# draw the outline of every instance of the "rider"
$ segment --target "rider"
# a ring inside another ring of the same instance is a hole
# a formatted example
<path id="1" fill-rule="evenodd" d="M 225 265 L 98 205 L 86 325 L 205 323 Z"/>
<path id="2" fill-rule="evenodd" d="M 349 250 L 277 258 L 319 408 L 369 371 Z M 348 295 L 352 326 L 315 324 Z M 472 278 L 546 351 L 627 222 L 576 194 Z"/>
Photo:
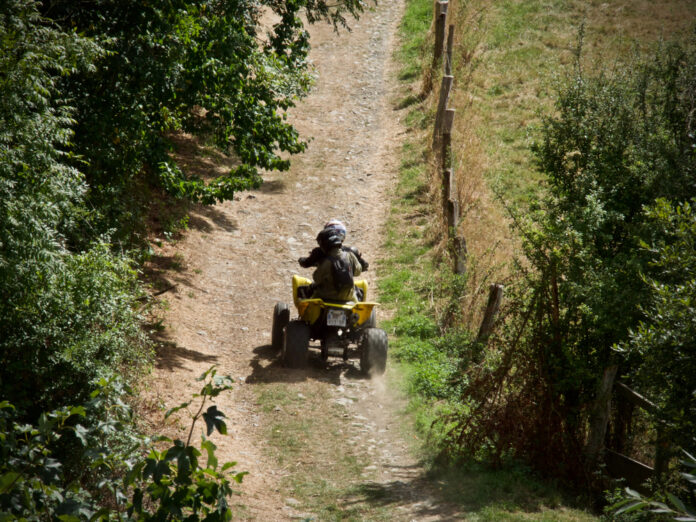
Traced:
<path id="1" fill-rule="evenodd" d="M 345 226 L 339 221 L 331 220 L 317 236 L 317 240 L 321 250 L 321 258 L 316 261 L 317 268 L 313 274 L 312 297 L 324 299 L 324 300 L 345 302 L 358 300 L 355 291 L 353 276 L 361 274 L 363 268 L 357 256 L 349 249 L 342 248 L 342 244 L 346 234 Z M 302 261 L 320 256 L 313 251 L 308 258 L 300 258 L 300 264 L 304 266 L 313 266 L 310 264 L 303 265 Z"/>
<path id="2" fill-rule="evenodd" d="M 344 240 L 346 235 L 346 227 L 340 220 L 332 219 L 324 225 L 324 228 L 319 233 L 316 238 L 317 242 L 320 246 L 315 248 L 310 252 L 309 256 L 299 258 L 298 261 L 303 268 L 318 267 L 320 263 L 326 256 L 326 251 L 321 247 L 322 243 L 325 243 L 329 236 L 335 232 L 342 234 L 342 240 Z M 363 259 L 358 249 L 354 247 L 342 246 L 342 250 L 352 252 L 358 260 L 361 266 L 362 271 L 367 271 L 369 265 L 367 261 Z"/>

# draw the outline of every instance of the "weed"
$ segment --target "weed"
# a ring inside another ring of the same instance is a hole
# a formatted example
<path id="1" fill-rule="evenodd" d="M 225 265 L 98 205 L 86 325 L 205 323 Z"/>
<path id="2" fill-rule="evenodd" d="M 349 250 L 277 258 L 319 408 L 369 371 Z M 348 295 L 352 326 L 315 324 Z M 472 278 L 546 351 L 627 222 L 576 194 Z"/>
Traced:
<path id="1" fill-rule="evenodd" d="M 177 252 L 172 258 L 170 265 L 171 269 L 180 272 L 185 269 L 184 258 L 181 253 Z"/>
<path id="2" fill-rule="evenodd" d="M 188 230 L 189 217 L 187 214 L 182 217 L 171 217 L 163 224 L 163 228 L 162 232 L 164 236 L 168 241 L 172 241 L 179 235 L 184 231 Z"/>

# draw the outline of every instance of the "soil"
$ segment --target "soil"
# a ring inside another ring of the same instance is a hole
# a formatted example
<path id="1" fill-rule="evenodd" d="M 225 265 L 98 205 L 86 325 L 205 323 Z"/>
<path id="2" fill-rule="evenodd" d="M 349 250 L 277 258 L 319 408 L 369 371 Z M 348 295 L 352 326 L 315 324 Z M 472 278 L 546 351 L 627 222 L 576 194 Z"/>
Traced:
<path id="1" fill-rule="evenodd" d="M 165 324 L 151 386 L 152 403 L 165 410 L 187 399 L 201 387 L 195 379 L 215 363 L 219 373 L 233 376 L 235 387 L 215 401 L 228 417 L 228 436 L 215 438 L 220 462 L 237 461 L 236 470 L 249 472 L 238 489 L 241 496 L 235 501 L 244 507 L 237 517 L 258 520 L 286 520 L 296 518 L 317 518 L 315 506 L 290 498 L 292 475 L 311 460 L 314 471 L 332 480 L 331 456 L 341 452 L 366 465 L 359 475 L 342 479 L 380 488 L 381 517 L 394 520 L 430 520 L 451 519 L 454 511 L 436 501 L 422 469 L 409 450 L 411 443 L 403 434 L 400 402 L 391 395 L 382 379 L 370 380 L 359 375 L 358 360 L 331 359 L 324 364 L 314 350 L 306 370 L 283 369 L 270 346 L 271 311 L 278 300 L 291 303 L 291 276 L 296 272 L 311 278 L 311 270 L 300 269 L 296 260 L 314 247 L 316 232 L 331 218 L 341 219 L 348 227 L 346 244 L 358 246 L 371 265 L 365 275 L 373 290 L 379 262 L 382 234 L 397 173 L 401 128 L 395 104 L 396 75 L 392 58 L 404 1 L 386 1 L 351 24 L 352 31 L 335 34 L 329 24 L 311 27 L 312 58 L 318 76 L 312 94 L 290 112 L 290 119 L 303 137 L 312 137 L 307 152 L 294 157 L 290 172 L 267 174 L 261 190 L 237 194 L 234 201 L 193 211 L 186 236 L 174 244 L 165 241 L 154 257 L 177 269 L 159 274 L 169 282 L 160 298 L 165 300 Z M 332 422 L 332 443 L 314 454 L 279 455 L 268 441 L 273 425 L 286 416 L 311 418 L 320 414 Z M 271 408 L 262 406 L 258 394 L 270 383 L 281 384 L 285 403 Z M 186 435 L 186 418 L 155 428 L 181 437 Z M 340 510 L 367 497 L 335 499 Z M 214 158 L 200 157 L 197 168 L 215 168 Z"/>

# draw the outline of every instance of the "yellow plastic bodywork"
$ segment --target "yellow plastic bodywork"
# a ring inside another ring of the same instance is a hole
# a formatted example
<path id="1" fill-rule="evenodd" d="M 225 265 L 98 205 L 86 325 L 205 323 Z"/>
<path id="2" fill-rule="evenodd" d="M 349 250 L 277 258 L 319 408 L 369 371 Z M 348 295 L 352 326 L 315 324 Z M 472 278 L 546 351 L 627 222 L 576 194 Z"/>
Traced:
<path id="1" fill-rule="evenodd" d="M 373 307 L 377 306 L 377 303 L 371 302 L 349 302 L 344 304 L 338 303 L 326 303 L 321 299 L 312 298 L 308 299 L 300 299 L 298 296 L 298 287 L 311 285 L 312 281 L 299 275 L 293 275 L 292 281 L 293 299 L 295 305 L 302 320 L 310 324 L 314 324 L 320 318 L 322 309 L 328 307 L 342 309 L 350 311 L 357 316 L 356 326 L 360 326 L 370 318 Z M 363 290 L 365 296 L 367 295 L 368 283 L 364 280 L 356 280 L 354 284 Z"/>

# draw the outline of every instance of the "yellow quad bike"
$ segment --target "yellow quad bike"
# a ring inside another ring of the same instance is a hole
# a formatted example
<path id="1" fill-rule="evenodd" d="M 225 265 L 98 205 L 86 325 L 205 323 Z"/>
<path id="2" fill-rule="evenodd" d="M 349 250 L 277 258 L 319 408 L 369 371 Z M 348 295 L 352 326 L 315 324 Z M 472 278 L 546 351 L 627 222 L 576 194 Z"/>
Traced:
<path id="1" fill-rule="evenodd" d="M 281 354 L 284 365 L 291 368 L 300 368 L 306 366 L 311 339 L 320 342 L 322 360 L 327 360 L 330 355 L 339 355 L 348 360 L 350 345 L 356 345 L 360 358 L 360 370 L 366 374 L 381 374 L 385 372 L 388 346 L 387 332 L 376 327 L 375 303 L 363 301 L 355 302 L 331 302 L 316 298 L 303 298 L 303 290 L 312 283 L 309 279 L 294 274 L 292 281 L 293 299 L 299 318 L 290 321 L 290 311 L 287 304 L 279 302 L 274 307 L 272 329 L 272 347 Z M 367 295 L 367 282 L 363 280 L 355 280 L 355 287 L 362 289 L 363 296 Z"/>

